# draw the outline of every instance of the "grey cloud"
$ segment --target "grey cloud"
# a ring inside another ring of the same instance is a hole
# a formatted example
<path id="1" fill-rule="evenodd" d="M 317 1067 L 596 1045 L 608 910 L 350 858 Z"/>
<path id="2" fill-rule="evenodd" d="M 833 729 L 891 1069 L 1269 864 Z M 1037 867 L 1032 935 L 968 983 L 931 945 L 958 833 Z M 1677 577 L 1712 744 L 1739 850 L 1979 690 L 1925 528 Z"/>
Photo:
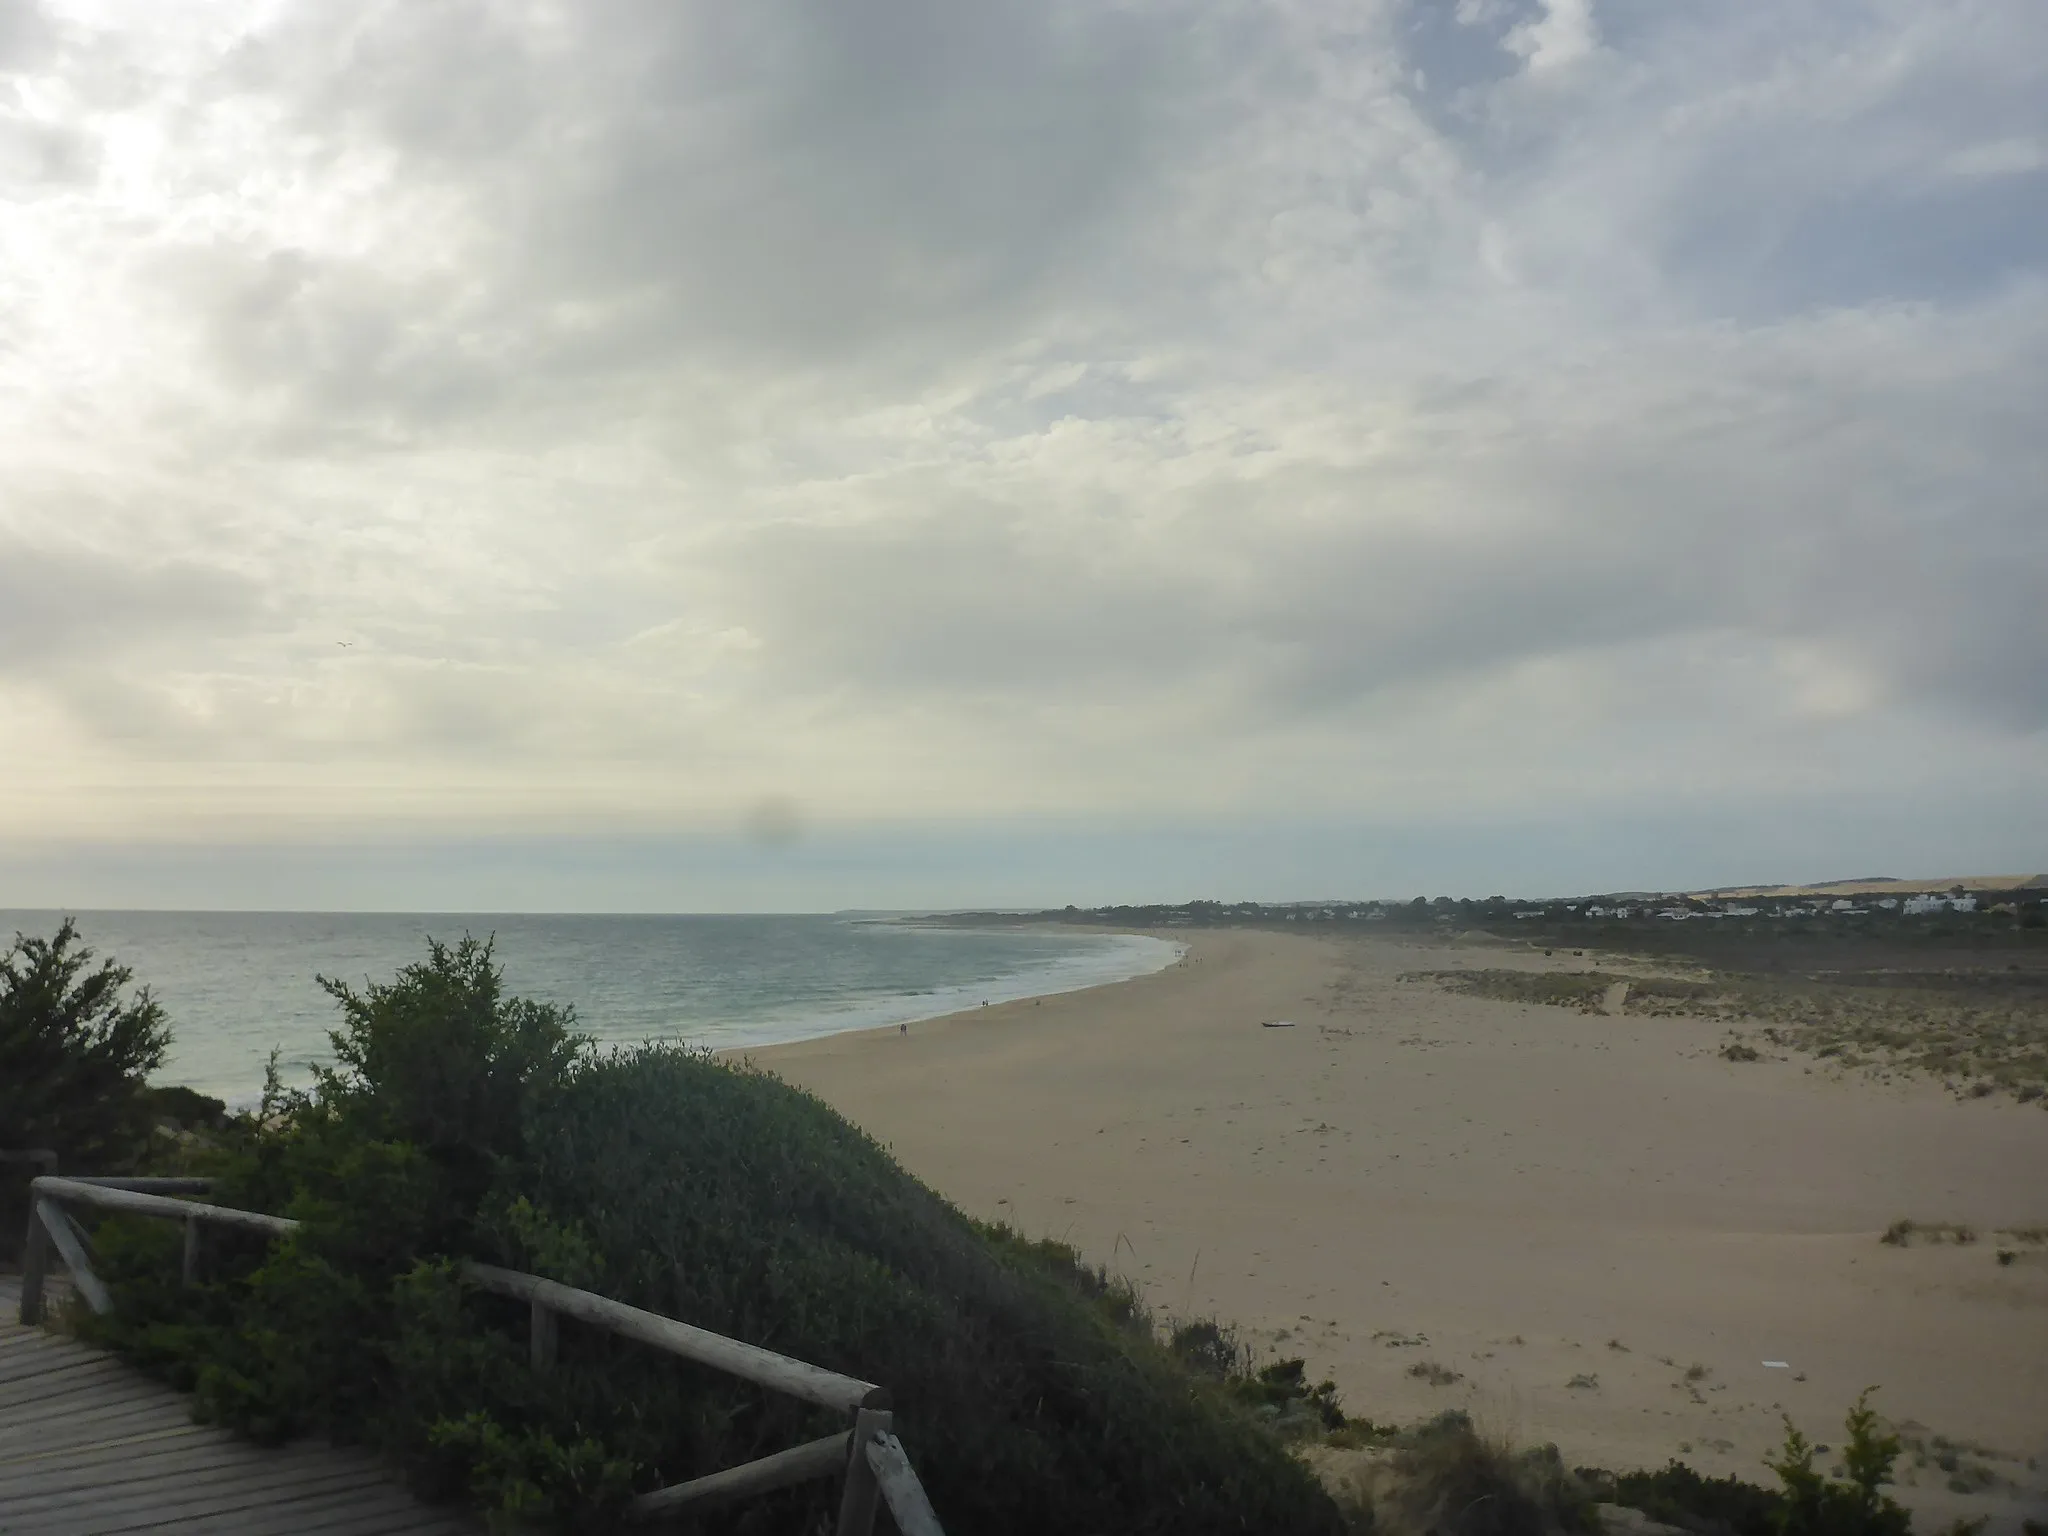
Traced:
<path id="1" fill-rule="evenodd" d="M 1176 18 L 1088 8 L 898 0 L 852 12 L 814 0 L 735 7 L 617 2 L 558 14 L 454 1 L 359 14 L 306 7 L 275 35 L 253 40 L 222 69 L 215 90 L 275 96 L 332 155 L 370 143 L 396 155 L 402 180 L 446 191 L 451 225 L 420 234 L 458 239 L 473 305 L 457 324 L 406 307 L 407 321 L 446 342 L 467 328 L 496 333 L 514 365 L 630 364 L 691 347 L 734 363 L 817 363 L 861 347 L 933 346 L 936 327 L 951 350 L 977 329 L 989 336 L 1080 264 L 1106 256 L 1100 226 L 1126 207 L 1157 147 L 1171 77 L 1187 63 Z M 581 311 L 556 334 L 549 332 L 564 307 Z"/>
<path id="2" fill-rule="evenodd" d="M 1865 361 L 1817 366 L 1795 346 L 1727 360 L 1691 357 L 1691 376 L 1644 385 L 1635 375 L 1659 360 L 1632 356 L 1621 374 L 1497 385 L 1488 393 L 1505 427 L 1487 429 L 1455 416 L 1406 452 L 1359 467 L 1309 463 L 1152 505 L 1127 522 L 1104 524 L 1062 503 L 1056 486 L 1005 504 L 915 479 L 893 489 L 921 515 L 776 525 L 734 536 L 718 567 L 721 583 L 764 642 L 764 663 L 805 685 L 974 699 L 1052 697 L 1131 700 L 1161 688 L 1207 690 L 1238 726 L 1347 708 L 1383 690 L 1487 673 L 1532 658 L 1611 653 L 1690 634 L 1737 647 L 1821 646 L 1901 705 L 2023 732 L 2048 729 L 2048 627 L 2037 595 L 2048 566 L 2048 453 L 2020 404 L 2048 390 L 2048 367 L 2036 326 L 1993 346 L 1970 367 L 1912 377 L 1910 326 Z"/>
<path id="3" fill-rule="evenodd" d="M 43 61 L 55 41 L 55 29 L 38 0 L 8 0 L 8 4 L 0 5 L 0 72 L 12 72 Z"/>
<path id="4" fill-rule="evenodd" d="M 0 199 L 24 200 L 88 181 L 97 169 L 97 148 L 90 136 L 74 126 L 45 120 L 30 112 L 22 91 L 22 77 L 46 67 L 58 41 L 57 31 L 34 0 L 10 0 L 0 6 Z"/>
<path id="5" fill-rule="evenodd" d="M 747 609 L 764 642 L 764 666 L 788 671 L 799 686 L 976 700 L 1127 702 L 1163 691 L 1204 691 L 1235 729 L 1344 708 L 1382 690 L 1484 671 L 1514 659 L 1617 645 L 1720 623 L 1712 580 L 1695 566 L 1672 571 L 1672 543 L 1638 535 L 1606 547 L 1583 526 L 1567 534 L 1525 520 L 1494 538 L 1301 526 L 1281 511 L 1214 549 L 1227 569 L 1177 567 L 1168 548 L 1132 549 L 1110 558 L 1085 543 L 1048 541 L 1025 517 L 955 512 L 875 527 L 778 528 L 749 540 L 744 552 Z M 1275 502 L 1296 491 L 1369 500 L 1386 489 L 1304 472 L 1268 489 Z"/>
<path id="6" fill-rule="evenodd" d="M 97 167 L 96 147 L 86 135 L 59 125 L 43 123 L 7 111 L 0 103 L 0 197 L 22 200 L 90 180 Z"/>
<path id="7" fill-rule="evenodd" d="M 71 668 L 177 639 L 247 632 L 264 605 L 255 583 L 238 574 L 188 562 L 134 563 L 97 551 L 36 544 L 0 532 L 0 667 L 24 672 Z"/>
<path id="8" fill-rule="evenodd" d="M 1515 79 L 1465 89 L 1465 120 L 1444 119 L 1475 159 L 1501 178 L 1503 200 L 1521 215 L 1555 275 L 1640 260 L 1695 311 L 1760 323 L 1808 309 L 1975 297 L 2048 264 L 2048 207 L 2038 173 L 2019 183 L 1954 175 L 1951 167 L 1985 144 L 2039 141 L 2048 130 L 2048 12 L 2029 4 L 1979 3 L 1953 15 L 1893 0 L 1838 7 L 1737 6 L 1708 12 L 1608 0 L 1598 10 L 1603 35 L 1626 59 L 1589 75 L 1573 93 L 1538 91 Z"/>
<path id="9" fill-rule="evenodd" d="M 223 381 L 240 390 L 245 404 L 272 418 L 280 450 L 324 446 L 391 447 L 463 421 L 516 393 L 518 368 L 528 359 L 506 355 L 508 340 L 487 324 L 472 331 L 458 282 L 435 276 L 400 278 L 366 261 L 225 243 L 167 249 L 148 262 L 159 292 L 179 298 L 185 322 L 198 330 Z"/>

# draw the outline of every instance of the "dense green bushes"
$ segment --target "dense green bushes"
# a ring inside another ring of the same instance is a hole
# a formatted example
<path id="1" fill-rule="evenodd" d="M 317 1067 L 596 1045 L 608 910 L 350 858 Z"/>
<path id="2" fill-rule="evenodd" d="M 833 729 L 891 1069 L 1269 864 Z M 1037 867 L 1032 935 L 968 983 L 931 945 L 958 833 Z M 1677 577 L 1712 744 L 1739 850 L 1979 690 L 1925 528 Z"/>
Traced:
<path id="1" fill-rule="evenodd" d="M 1884 1427 L 1870 1403 L 1873 1389 L 1862 1392 L 1845 1417 L 1841 1464 L 1832 1478 L 1813 1467 L 1817 1447 L 1786 1418 L 1786 1438 L 1771 1466 L 1781 1486 L 1772 1490 L 1731 1477 L 1707 1478 L 1675 1460 L 1659 1471 L 1618 1474 L 1581 1468 L 1577 1476 L 1597 1497 L 1641 1510 L 1655 1519 L 1704 1536 L 1911 1536 L 1911 1514 L 1885 1492 L 1901 1449 L 1900 1437 Z M 1985 1522 L 1957 1520 L 1943 1536 L 1973 1536 Z"/>
<path id="2" fill-rule="evenodd" d="M 1675 1459 L 1659 1470 L 1618 1473 L 1580 1467 L 1577 1475 L 1599 1500 L 1637 1509 L 1656 1521 L 1708 1536 L 1776 1536 L 1783 1502 L 1779 1492 L 1732 1476 L 1707 1477 Z"/>
<path id="3" fill-rule="evenodd" d="M 227 1137 L 217 1199 L 300 1216 L 303 1230 L 271 1248 L 226 1240 L 203 1287 L 177 1288 L 172 1230 L 108 1224 L 100 1243 L 121 1302 L 108 1335 L 196 1392 L 203 1412 L 270 1439 L 314 1428 L 366 1440 L 399 1456 L 426 1487 L 565 1526 L 602 1527 L 628 1493 L 748 1459 L 844 1426 L 833 1416 L 590 1330 L 565 1326 L 557 1370 L 538 1378 L 524 1364 L 524 1309 L 462 1287 L 452 1261 L 471 1256 L 552 1276 L 891 1387 L 900 1433 L 941 1515 L 956 1532 L 1336 1532 L 1335 1506 L 1227 1388 L 1189 1371 L 1157 1340 L 1134 1297 L 1060 1248 L 973 1225 L 822 1103 L 777 1081 L 663 1045 L 597 1057 L 563 1012 L 504 997 L 487 947 L 465 940 L 361 994 L 330 985 L 343 1011 L 334 1068 L 307 1097 L 271 1100 Z M 821 1529 L 835 1495 L 821 1484 L 727 1512 L 713 1528 L 738 1532 Z"/>
<path id="4" fill-rule="evenodd" d="M 1882 1427 L 1869 1403 L 1870 1389 L 1860 1395 L 1846 1417 L 1841 1476 L 1832 1478 L 1813 1468 L 1816 1448 L 1786 1419 L 1787 1437 L 1778 1459 L 1771 1464 L 1783 1487 L 1778 1529 L 1785 1536 L 1909 1536 L 1912 1526 L 1910 1514 L 1882 1490 L 1892 1482 L 1892 1469 L 1901 1449 L 1900 1437 Z"/>
<path id="5" fill-rule="evenodd" d="M 161 1064 L 170 1041 L 170 1028 L 146 987 L 124 998 L 132 973 L 109 960 L 93 968 L 94 950 L 79 944 L 75 924 L 67 917 L 49 940 L 18 934 L 0 959 L 0 1148 L 52 1148 L 69 1169 L 131 1165 L 147 1132 L 143 1078 Z"/>
<path id="6" fill-rule="evenodd" d="M 49 940 L 18 933 L 0 959 L 0 1150 L 51 1149 L 65 1171 L 116 1172 L 131 1169 L 146 1147 L 153 1116 L 145 1075 L 162 1064 L 171 1031 L 147 987 L 125 996 L 132 974 L 109 959 L 94 967 L 95 951 L 79 943 L 75 924 L 67 917 Z M 25 1229 L 27 1169 L 0 1168 L 0 1255 L 13 1256 Z"/>

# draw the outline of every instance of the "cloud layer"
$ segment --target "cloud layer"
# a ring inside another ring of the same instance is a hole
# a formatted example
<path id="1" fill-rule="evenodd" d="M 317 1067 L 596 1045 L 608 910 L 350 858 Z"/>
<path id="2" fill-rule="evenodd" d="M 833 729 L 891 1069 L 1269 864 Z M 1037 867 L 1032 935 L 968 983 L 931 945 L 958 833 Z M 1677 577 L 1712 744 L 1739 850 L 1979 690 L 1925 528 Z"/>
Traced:
<path id="1" fill-rule="evenodd" d="M 992 825 L 1022 817 L 1366 820 L 1780 814 L 1785 793 L 2011 795 L 2048 774 L 2048 444 L 2048 14 L 2031 0 L 1675 8 L 1645 0 L 1050 4 L 436 0 L 364 5 L 17 1 L 0 10 L 0 656 L 0 838 L 271 838 L 294 828 L 689 832 L 789 806 L 793 825 Z"/>

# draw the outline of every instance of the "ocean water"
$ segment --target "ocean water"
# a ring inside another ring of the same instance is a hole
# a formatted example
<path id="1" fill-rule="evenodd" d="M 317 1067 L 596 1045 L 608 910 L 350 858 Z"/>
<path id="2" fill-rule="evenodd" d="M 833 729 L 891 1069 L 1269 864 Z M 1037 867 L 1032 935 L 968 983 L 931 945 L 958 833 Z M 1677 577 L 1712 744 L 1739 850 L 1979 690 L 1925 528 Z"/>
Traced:
<path id="1" fill-rule="evenodd" d="M 1144 975 L 1175 961 L 1181 946 L 1151 937 L 1041 931 L 946 929 L 839 916 L 513 915 L 123 912 L 75 913 L 83 942 L 131 969 L 165 1006 L 176 1036 L 158 1082 L 186 1084 L 239 1105 L 251 1102 L 261 1089 L 264 1062 L 275 1047 L 287 1083 L 306 1083 L 313 1063 L 329 1059 L 327 1036 L 339 1015 L 315 977 L 330 976 L 359 987 L 424 956 L 426 938 L 493 937 L 509 991 L 575 1007 L 581 1029 L 602 1041 L 680 1040 L 711 1048 L 767 1044 L 928 1018 L 987 1003 L 1055 993 Z M 0 910 L 0 939 L 53 933 L 59 913 Z"/>

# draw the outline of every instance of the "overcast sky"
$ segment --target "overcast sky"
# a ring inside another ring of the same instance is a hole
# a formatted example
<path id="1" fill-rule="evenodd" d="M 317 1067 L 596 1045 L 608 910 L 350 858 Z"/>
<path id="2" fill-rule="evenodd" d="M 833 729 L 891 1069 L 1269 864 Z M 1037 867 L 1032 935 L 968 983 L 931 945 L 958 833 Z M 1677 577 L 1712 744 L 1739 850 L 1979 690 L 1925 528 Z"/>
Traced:
<path id="1" fill-rule="evenodd" d="M 559 0 L 0 0 L 0 905 L 731 908 L 1550 890 L 2048 868 L 2048 7 L 2039 0 L 1036 0 Z"/>

